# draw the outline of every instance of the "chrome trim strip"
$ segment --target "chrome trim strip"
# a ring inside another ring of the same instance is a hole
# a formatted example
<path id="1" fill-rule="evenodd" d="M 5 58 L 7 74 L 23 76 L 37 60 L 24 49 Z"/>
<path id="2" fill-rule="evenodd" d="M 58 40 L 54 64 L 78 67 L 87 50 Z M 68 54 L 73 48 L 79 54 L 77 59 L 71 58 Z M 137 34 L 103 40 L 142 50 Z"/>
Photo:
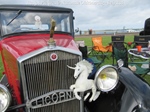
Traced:
<path id="1" fill-rule="evenodd" d="M 83 54 L 79 51 L 75 50 L 63 47 L 56 46 L 55 48 L 51 49 L 48 48 L 50 47 L 45 47 L 34 51 L 29 53 L 22 56 L 17 59 L 20 64 L 21 62 L 30 58 L 39 54 L 43 52 L 50 51 L 58 50 L 63 51 L 70 53 L 78 55 L 82 56 L 81 55 Z M 72 52 L 70 52 L 70 51 L 71 51 Z"/>
<path id="2" fill-rule="evenodd" d="M 80 92 L 81 99 L 80 102 L 80 112 L 84 112 L 84 92 Z"/>

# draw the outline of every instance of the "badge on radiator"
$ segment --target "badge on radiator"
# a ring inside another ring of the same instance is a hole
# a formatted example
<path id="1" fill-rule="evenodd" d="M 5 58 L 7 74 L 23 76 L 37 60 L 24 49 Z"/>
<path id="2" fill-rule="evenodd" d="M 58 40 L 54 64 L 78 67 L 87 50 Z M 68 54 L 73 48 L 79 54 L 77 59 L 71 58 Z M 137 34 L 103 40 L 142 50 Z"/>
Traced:
<path id="1" fill-rule="evenodd" d="M 58 59 L 58 55 L 56 53 L 52 53 L 50 56 L 50 58 L 52 61 L 56 61 Z"/>

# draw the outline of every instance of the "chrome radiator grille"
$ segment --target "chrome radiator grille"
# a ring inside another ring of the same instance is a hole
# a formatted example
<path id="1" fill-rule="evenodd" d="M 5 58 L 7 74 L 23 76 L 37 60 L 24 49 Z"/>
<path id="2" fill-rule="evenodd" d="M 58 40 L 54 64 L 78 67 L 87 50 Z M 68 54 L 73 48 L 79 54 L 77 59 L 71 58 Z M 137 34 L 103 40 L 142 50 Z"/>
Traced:
<path id="1" fill-rule="evenodd" d="M 25 76 L 24 82 L 25 80 L 26 82 L 27 92 L 29 100 L 30 100 L 37 97 L 52 91 L 59 89 L 69 89 L 70 85 L 75 83 L 75 81 L 73 77 L 74 71 L 68 68 L 67 65 L 74 66 L 79 61 L 80 57 L 81 56 L 77 55 L 62 51 L 47 51 L 33 57 L 22 62 L 21 64 L 23 68 Z M 80 106 L 79 101 L 77 100 L 73 100 L 67 102 L 54 105 L 40 108 L 36 109 L 30 109 L 30 112 L 63 112 L 61 111 L 70 112 L 79 112 L 80 110 L 79 106 Z M 58 55 L 58 59 L 56 61 L 52 61 L 50 58 L 50 54 L 52 53 L 56 53 Z"/>

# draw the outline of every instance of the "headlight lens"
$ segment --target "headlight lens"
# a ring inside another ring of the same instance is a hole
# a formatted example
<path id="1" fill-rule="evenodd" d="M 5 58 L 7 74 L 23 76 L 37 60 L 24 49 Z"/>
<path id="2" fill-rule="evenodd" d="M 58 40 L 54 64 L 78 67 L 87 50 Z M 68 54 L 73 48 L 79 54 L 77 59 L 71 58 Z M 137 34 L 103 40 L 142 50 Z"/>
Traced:
<path id="1" fill-rule="evenodd" d="M 0 84 L 0 112 L 4 112 L 8 107 L 10 103 L 11 100 L 11 96 L 9 90 L 8 91 L 7 87 L 3 86 L 5 85 Z"/>
<path id="2" fill-rule="evenodd" d="M 116 68 L 112 67 L 114 66 L 108 65 L 104 65 L 106 66 L 101 67 L 96 74 L 95 81 L 96 84 L 98 89 L 102 91 L 107 92 L 113 89 L 117 84 L 119 79 L 118 74 Z"/>

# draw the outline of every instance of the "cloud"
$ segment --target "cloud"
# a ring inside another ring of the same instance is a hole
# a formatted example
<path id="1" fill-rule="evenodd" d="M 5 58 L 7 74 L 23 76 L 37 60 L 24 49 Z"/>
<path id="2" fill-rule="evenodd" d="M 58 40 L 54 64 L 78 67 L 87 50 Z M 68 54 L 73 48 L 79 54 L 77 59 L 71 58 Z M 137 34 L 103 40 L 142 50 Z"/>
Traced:
<path id="1" fill-rule="evenodd" d="M 131 1 L 127 0 L 121 1 L 117 0 L 113 1 L 106 0 L 105 2 L 98 2 L 100 4 L 93 4 L 97 2 L 94 1 L 95 2 L 88 1 L 92 3 L 90 4 L 89 5 L 87 1 L 84 2 L 85 4 L 74 6 L 76 7 L 70 6 L 71 7 L 72 7 L 75 13 L 74 14 L 76 19 L 75 20 L 75 27 L 79 27 L 79 28 L 84 30 L 91 29 L 122 29 L 123 27 L 128 28 L 143 28 L 145 19 L 149 18 L 150 9 L 149 7 L 150 1 L 146 0 L 140 1 L 133 0 Z"/>
<path id="2" fill-rule="evenodd" d="M 28 0 L 24 1 L 17 0 L 11 1 L 13 0 L 7 0 L 7 4 L 15 3 L 22 4 L 28 4 L 43 5 L 58 6 L 72 8 L 74 12 L 75 20 L 74 19 L 75 28 L 80 28 L 81 30 L 96 29 L 94 30 L 105 29 L 122 29 L 123 27 L 128 28 L 143 28 L 144 26 L 144 22 L 148 17 L 149 19 L 150 9 L 150 0 L 139 0 L 141 1 L 134 0 L 130 1 L 132 0 L 78 0 L 74 1 L 66 0 L 54 0 L 56 1 L 50 0 L 42 0 L 44 1 L 36 0 L 31 0 L 33 1 Z M 2 4 L 6 1 L 2 1 L 1 4 Z"/>
<path id="3" fill-rule="evenodd" d="M 7 0 L 3 1 L 5 0 L 0 0 L 0 4 L 3 4 L 1 5 L 6 4 L 27 4 L 28 2 L 24 0 L 25 1 L 17 0 Z"/>

